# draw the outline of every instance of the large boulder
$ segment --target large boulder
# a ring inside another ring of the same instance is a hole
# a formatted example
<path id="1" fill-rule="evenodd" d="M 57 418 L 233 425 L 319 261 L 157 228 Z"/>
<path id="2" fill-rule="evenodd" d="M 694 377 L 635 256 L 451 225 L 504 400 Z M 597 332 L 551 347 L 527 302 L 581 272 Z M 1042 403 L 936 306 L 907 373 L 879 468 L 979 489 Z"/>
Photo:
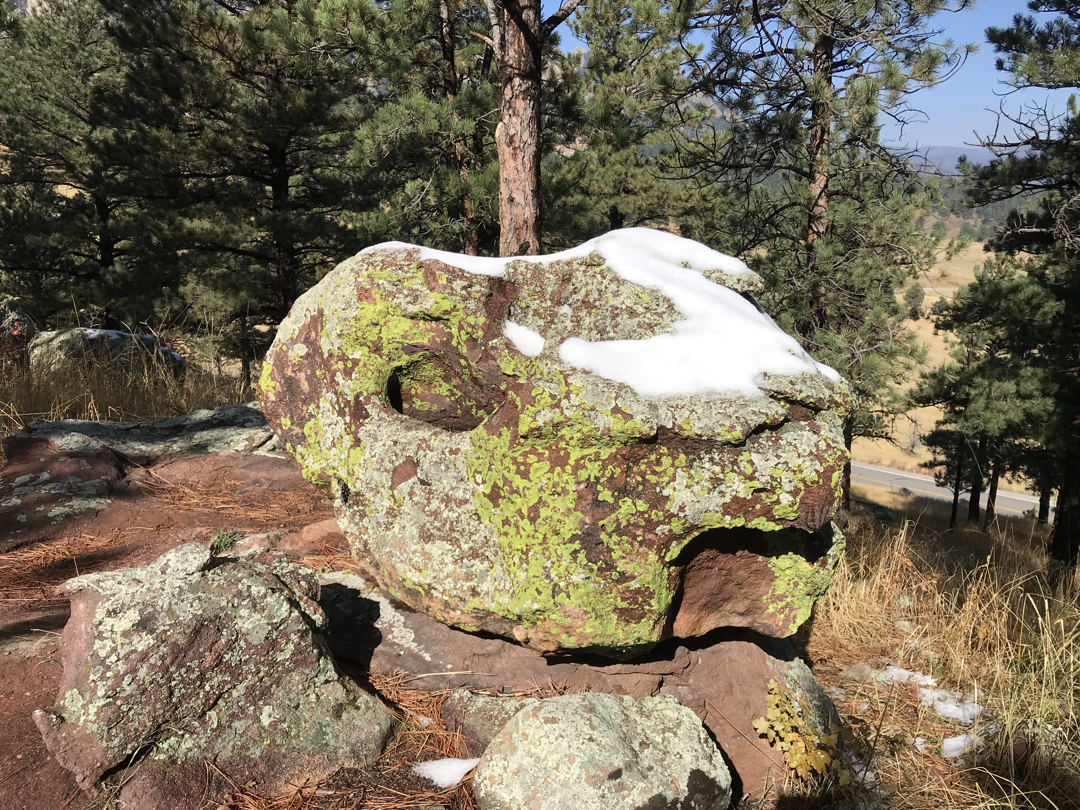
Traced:
<path id="1" fill-rule="evenodd" d="M 316 576 L 271 553 L 245 558 L 214 558 L 202 544 L 187 544 L 170 551 L 149 566 L 81 576 L 67 582 L 61 589 L 70 599 L 72 614 L 60 641 L 64 670 L 55 711 L 36 711 L 34 718 L 52 755 L 89 791 L 120 770 L 135 772 L 124 784 L 122 798 L 134 807 L 188 807 L 183 797 L 200 807 L 209 762 L 235 784 L 256 785 L 265 796 L 283 792 L 292 781 L 320 780 L 341 767 L 364 767 L 380 754 L 393 729 L 392 717 L 377 699 L 338 675 L 321 634 L 327 619 L 317 603 L 319 588 Z M 200 795 L 188 798 L 177 792 L 185 784 Z"/>
<path id="2" fill-rule="evenodd" d="M 682 808 L 686 810 L 726 810 L 731 800 L 731 779 L 720 752 L 693 713 L 665 695 L 641 699 L 605 694 L 577 694 L 545 699 L 518 712 L 493 739 L 482 756 L 473 779 L 473 792 L 482 810 L 559 810 L 582 807 L 598 810 L 623 810 L 627 808 Z"/>
<path id="3" fill-rule="evenodd" d="M 832 370 L 818 365 L 747 294 L 761 282 L 742 262 L 664 232 L 636 229 L 612 233 L 552 257 L 505 260 L 458 256 L 396 243 L 376 246 L 343 263 L 296 302 L 268 354 L 259 387 L 269 422 L 309 479 L 331 492 L 341 526 L 358 557 L 372 566 L 381 585 L 415 608 L 462 629 L 495 633 L 545 651 L 586 647 L 617 658 L 638 654 L 669 635 L 695 636 L 723 626 L 742 626 L 780 637 L 794 632 L 827 587 L 843 541 L 831 525 L 846 457 L 841 420 L 851 404 L 848 388 Z"/>
<path id="4" fill-rule="evenodd" d="M 29 343 L 28 351 L 31 368 L 40 373 L 56 373 L 73 364 L 106 363 L 122 368 L 140 371 L 159 364 L 179 377 L 186 371 L 186 362 L 179 354 L 164 346 L 153 336 L 128 333 L 122 331 L 77 327 L 67 329 L 38 332 Z"/>

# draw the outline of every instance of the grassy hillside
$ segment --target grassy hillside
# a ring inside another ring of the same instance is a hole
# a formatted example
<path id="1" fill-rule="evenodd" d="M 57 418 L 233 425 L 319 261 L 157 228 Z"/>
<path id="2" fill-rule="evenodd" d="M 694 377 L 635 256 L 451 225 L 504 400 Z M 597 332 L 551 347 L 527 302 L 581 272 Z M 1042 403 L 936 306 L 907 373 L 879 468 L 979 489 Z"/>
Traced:
<path id="1" fill-rule="evenodd" d="M 939 408 L 923 408 L 914 410 L 898 420 L 893 430 L 893 442 L 881 440 L 856 439 L 853 446 L 853 456 L 856 461 L 925 474 L 930 474 L 920 465 L 931 460 L 931 453 L 921 444 L 920 437 L 932 428 L 940 415 Z M 985 260 L 987 255 L 983 243 L 975 243 L 957 257 L 937 265 L 931 275 L 920 280 L 925 293 L 924 310 L 929 311 L 935 302 L 943 298 L 951 300 L 959 287 L 975 281 L 975 268 Z M 946 337 L 935 332 L 931 318 L 925 317 L 912 324 L 913 332 L 929 347 L 927 367 L 939 366 L 949 359 Z M 1033 494 L 1022 482 L 1002 480 L 1001 488 L 1011 491 Z"/>

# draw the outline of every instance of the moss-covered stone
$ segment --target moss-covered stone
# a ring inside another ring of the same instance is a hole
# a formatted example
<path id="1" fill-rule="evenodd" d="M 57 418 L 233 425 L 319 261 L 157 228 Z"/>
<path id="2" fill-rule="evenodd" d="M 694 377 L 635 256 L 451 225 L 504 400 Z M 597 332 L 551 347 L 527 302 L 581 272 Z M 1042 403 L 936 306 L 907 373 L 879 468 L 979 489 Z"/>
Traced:
<path id="1" fill-rule="evenodd" d="M 839 474 L 846 459 L 840 420 L 851 402 L 847 387 L 820 374 L 769 379 L 760 396 L 718 395 L 645 398 L 627 386 L 569 366 L 559 358 L 559 343 L 570 335 L 595 340 L 638 340 L 673 331 L 681 313 L 663 294 L 622 280 L 598 255 L 550 262 L 510 261 L 502 278 L 468 272 L 410 248 L 368 251 L 348 260 L 297 301 L 268 355 L 260 389 L 266 415 L 309 479 L 328 490 L 355 552 L 374 568 L 383 586 L 414 607 L 461 628 L 499 633 L 540 649 L 587 648 L 623 656 L 646 649 L 671 631 L 673 614 L 684 600 L 684 548 L 706 529 L 747 528 L 766 533 L 792 528 L 811 533 L 828 523 L 837 506 Z M 779 608 L 789 581 L 828 567 L 828 560 L 802 558 L 806 572 L 782 556 L 747 555 L 765 585 L 753 613 L 731 621 L 783 636 L 803 617 L 805 598 L 792 610 Z M 507 319 L 540 332 L 547 340 L 537 357 L 524 356 L 502 333 Z"/>

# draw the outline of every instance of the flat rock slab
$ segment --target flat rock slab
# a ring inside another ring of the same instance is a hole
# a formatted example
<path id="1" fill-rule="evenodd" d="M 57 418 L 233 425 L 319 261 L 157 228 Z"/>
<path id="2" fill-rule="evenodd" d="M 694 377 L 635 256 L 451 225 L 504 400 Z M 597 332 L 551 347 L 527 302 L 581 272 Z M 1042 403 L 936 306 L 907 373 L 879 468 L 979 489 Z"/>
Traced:
<path id="1" fill-rule="evenodd" d="M 345 551 L 344 538 L 329 529 L 304 541 L 287 535 L 333 517 L 331 503 L 302 477 L 291 462 L 272 450 L 272 437 L 260 412 L 249 406 L 234 406 L 144 425 L 68 421 L 30 425 L 4 442 L 8 461 L 0 471 L 0 553 L 11 553 L 8 569 L 0 573 L 0 637 L 27 633 L 37 627 L 57 631 L 55 615 L 66 616 L 66 600 L 53 598 L 52 589 L 79 572 L 144 564 L 167 550 L 187 541 L 209 542 L 220 530 L 229 529 L 248 534 L 275 534 L 299 554 L 313 551 L 326 538 Z"/>

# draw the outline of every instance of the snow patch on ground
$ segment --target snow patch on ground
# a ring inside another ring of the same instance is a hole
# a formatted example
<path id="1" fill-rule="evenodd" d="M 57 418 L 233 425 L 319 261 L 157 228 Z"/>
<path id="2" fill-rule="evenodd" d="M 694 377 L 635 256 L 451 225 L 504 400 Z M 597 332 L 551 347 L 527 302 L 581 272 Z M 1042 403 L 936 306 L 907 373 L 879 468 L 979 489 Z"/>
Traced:
<path id="1" fill-rule="evenodd" d="M 907 670 L 891 664 L 883 669 L 876 677 L 879 681 L 908 682 L 912 682 L 916 683 L 920 686 L 936 686 L 937 682 L 933 677 L 924 675 L 920 673 Z"/>
<path id="2" fill-rule="evenodd" d="M 446 758 L 427 762 L 419 763 L 413 766 L 413 772 L 418 775 L 431 781 L 439 787 L 445 789 L 457 784 L 472 770 L 479 764 L 480 759 L 466 759 Z"/>
<path id="3" fill-rule="evenodd" d="M 923 704 L 933 709 L 938 715 L 950 719 L 954 719 L 966 724 L 971 724 L 984 712 L 985 708 L 972 700 L 963 700 L 961 693 L 949 690 L 923 688 L 918 691 L 920 699 Z"/>
<path id="4" fill-rule="evenodd" d="M 942 741 L 942 755 L 949 758 L 958 758 L 974 744 L 977 739 L 975 735 L 970 733 L 947 738 Z"/>
<path id="5" fill-rule="evenodd" d="M 654 229 L 633 228 L 610 232 L 569 250 L 544 256 L 495 258 L 466 256 L 420 247 L 420 260 L 435 259 L 468 272 L 490 276 L 503 276 L 509 263 L 518 259 L 541 263 L 581 258 L 598 251 L 610 268 L 624 280 L 661 292 L 679 309 L 685 319 L 674 324 L 675 334 L 658 335 L 644 340 L 586 341 L 572 336 L 559 347 L 559 357 L 566 363 L 627 385 L 643 396 L 656 397 L 725 393 L 764 396 L 759 385 L 765 372 L 778 375 L 822 374 L 836 382 L 841 378 L 835 370 L 817 363 L 748 298 L 705 277 L 704 272 L 714 270 L 737 276 L 753 272 L 741 260 L 718 252 L 696 242 Z M 362 251 L 413 249 L 419 247 L 396 241 L 373 246 Z M 522 327 L 508 323 L 507 335 L 517 346 Z M 525 336 L 525 345 L 533 349 L 541 335 Z"/>

